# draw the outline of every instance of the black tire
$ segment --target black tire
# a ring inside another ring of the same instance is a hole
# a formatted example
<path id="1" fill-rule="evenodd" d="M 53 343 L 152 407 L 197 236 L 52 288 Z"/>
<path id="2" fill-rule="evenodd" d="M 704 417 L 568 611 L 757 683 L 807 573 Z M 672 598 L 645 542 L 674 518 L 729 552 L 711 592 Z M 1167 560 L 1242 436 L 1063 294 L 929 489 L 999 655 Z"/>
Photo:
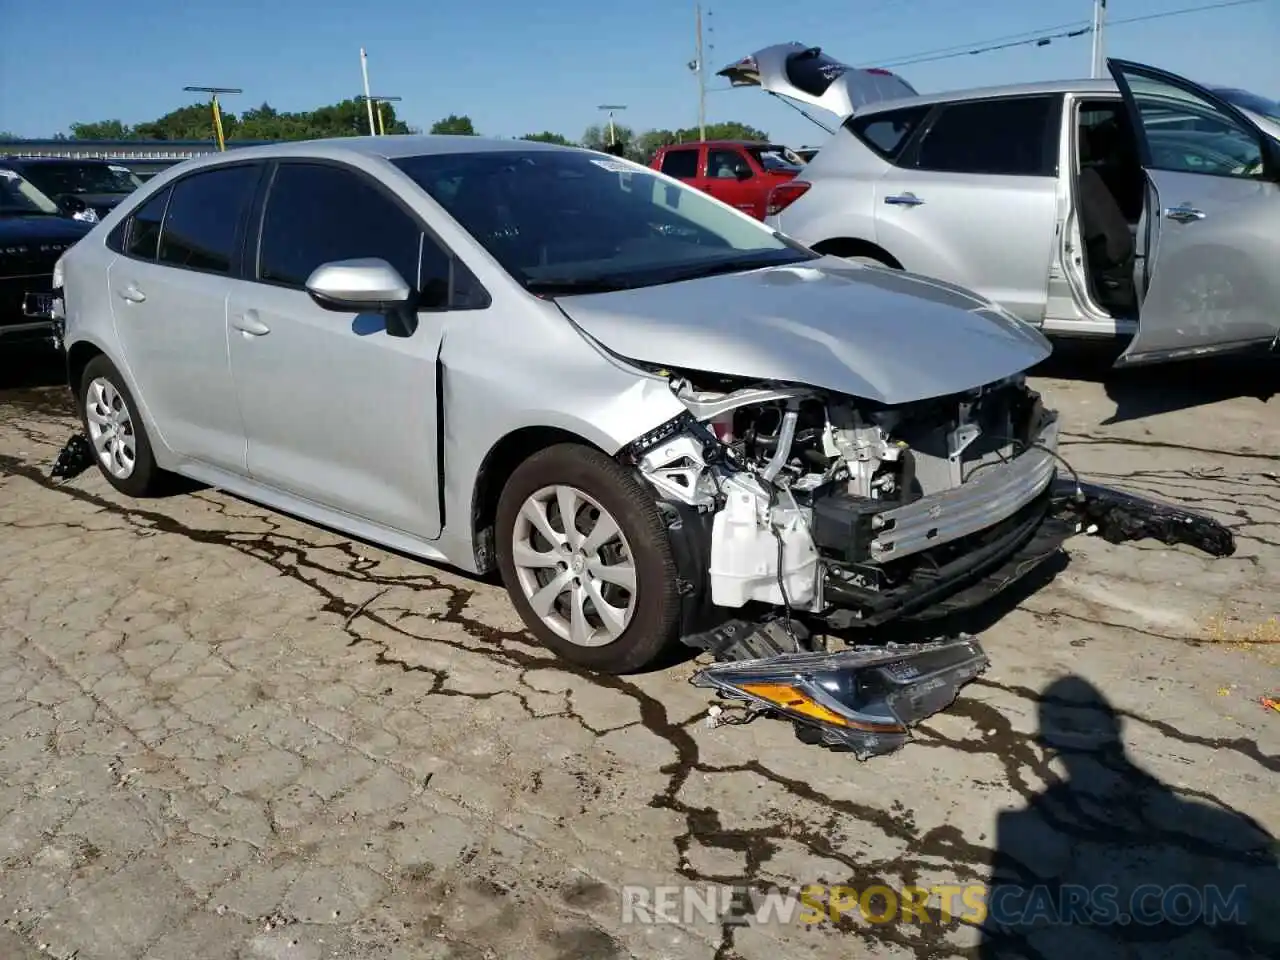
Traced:
<path id="1" fill-rule="evenodd" d="M 132 497 L 148 497 L 162 492 L 168 474 L 157 466 L 139 410 L 121 375 L 107 357 L 101 355 L 88 362 L 77 391 L 78 409 L 86 437 L 92 438 L 87 411 L 89 387 L 96 379 L 107 380 L 119 395 L 127 411 L 134 438 L 134 469 L 127 477 L 117 477 L 108 470 L 95 451 L 94 461 L 110 485 L 120 492 Z"/>
<path id="2" fill-rule="evenodd" d="M 522 463 L 510 476 L 500 496 L 496 520 L 496 554 L 504 585 L 530 632 L 562 659 L 595 671 L 612 674 L 632 673 L 653 664 L 678 637 L 681 603 L 677 587 L 677 571 L 666 529 L 651 492 L 631 473 L 609 457 L 591 447 L 575 444 L 560 444 L 542 450 Z M 631 620 L 617 638 L 602 646 L 583 646 L 569 641 L 550 629 L 532 609 L 518 580 L 513 559 L 513 537 L 519 512 L 527 499 L 543 487 L 568 484 L 591 497 L 614 518 L 627 541 L 636 571 L 635 605 Z"/>

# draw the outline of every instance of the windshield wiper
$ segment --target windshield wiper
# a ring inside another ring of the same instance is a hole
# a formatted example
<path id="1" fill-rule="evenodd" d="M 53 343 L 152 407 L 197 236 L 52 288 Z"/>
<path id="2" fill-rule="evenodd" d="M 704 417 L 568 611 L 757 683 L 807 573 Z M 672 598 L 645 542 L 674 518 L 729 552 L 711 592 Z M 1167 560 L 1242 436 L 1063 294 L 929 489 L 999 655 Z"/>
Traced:
<path id="1" fill-rule="evenodd" d="M 735 258 L 699 264 L 683 269 L 678 269 L 665 272 L 663 276 L 663 282 L 674 282 L 739 272 L 789 264 L 801 261 L 788 259 L 778 262 L 762 260 L 758 254 L 753 256 Z"/>
<path id="2" fill-rule="evenodd" d="M 632 285 L 617 278 L 599 277 L 575 278 L 571 277 L 553 278 L 529 279 L 525 285 L 530 292 L 551 294 L 560 293 L 573 294 L 617 291 L 627 288 Z"/>

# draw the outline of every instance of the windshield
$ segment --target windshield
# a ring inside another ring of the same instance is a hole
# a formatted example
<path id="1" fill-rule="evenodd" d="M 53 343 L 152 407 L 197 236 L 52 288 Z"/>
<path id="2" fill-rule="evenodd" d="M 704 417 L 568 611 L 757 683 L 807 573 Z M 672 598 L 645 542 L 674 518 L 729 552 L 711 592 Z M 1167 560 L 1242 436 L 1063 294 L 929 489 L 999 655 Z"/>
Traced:
<path id="1" fill-rule="evenodd" d="M 0 168 L 0 214 L 9 215 L 49 214 L 58 216 L 59 212 L 55 204 L 15 171 Z"/>
<path id="2" fill-rule="evenodd" d="M 747 148 L 756 159 L 763 169 L 773 172 L 788 173 L 797 173 L 805 162 L 803 158 L 787 147 L 770 145 L 761 147 L 751 147 Z"/>
<path id="3" fill-rule="evenodd" d="M 126 167 L 114 164 L 98 163 L 58 163 L 31 163 L 23 170 L 27 178 L 49 196 L 95 194 L 129 193 L 142 184 Z"/>
<path id="4" fill-rule="evenodd" d="M 450 153 L 398 159 L 394 163 L 426 191 L 518 281 L 533 292 L 590 292 L 658 284 L 694 277 L 814 259 L 817 255 L 698 191 L 631 162 L 584 151 L 532 150 L 485 153 Z"/>
<path id="5" fill-rule="evenodd" d="M 1219 96 L 1236 106 L 1246 109 L 1271 119 L 1280 120 L 1280 103 L 1241 89 L 1219 88 L 1214 91 Z"/>

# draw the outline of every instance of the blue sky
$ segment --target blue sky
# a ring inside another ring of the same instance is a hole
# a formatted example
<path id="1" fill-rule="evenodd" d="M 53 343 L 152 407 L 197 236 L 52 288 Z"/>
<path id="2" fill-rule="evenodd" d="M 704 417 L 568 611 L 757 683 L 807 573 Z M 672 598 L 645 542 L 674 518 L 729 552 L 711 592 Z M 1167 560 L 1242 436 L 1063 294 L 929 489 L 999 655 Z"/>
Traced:
<path id="1" fill-rule="evenodd" d="M 653 0 L 610 6 L 586 0 L 491 0 L 460 4 L 403 0 L 233 0 L 124 4 L 71 0 L 51 4 L 0 0 L 0 128 L 25 136 L 48 136 L 79 120 L 145 121 L 190 101 L 183 85 L 241 86 L 245 93 L 226 102 L 234 110 L 268 101 L 281 110 L 302 110 L 360 93 L 359 47 L 368 48 L 372 93 L 402 96 L 401 116 L 423 129 L 449 113 L 470 114 L 481 133 L 511 137 L 548 128 L 575 138 L 600 117 L 600 103 L 628 104 L 618 120 L 639 129 L 695 125 L 697 114 L 696 83 L 685 65 L 694 55 L 694 0 Z M 1090 0 L 720 0 L 710 0 L 708 65 L 714 70 L 764 45 L 793 40 L 822 47 L 840 60 L 863 65 L 1090 19 Z M 1118 27 L 1107 33 L 1108 54 L 1154 64 L 1205 82 L 1237 86 L 1280 99 L 1280 0 Z M 898 68 L 920 91 L 1088 75 L 1091 41 L 1083 38 Z M 821 142 L 822 132 L 774 98 L 746 89 L 712 92 L 707 97 L 708 119 L 746 121 L 793 145 Z M 1201 5 L 1208 0 L 1110 0 L 1110 16 L 1119 19 Z"/>

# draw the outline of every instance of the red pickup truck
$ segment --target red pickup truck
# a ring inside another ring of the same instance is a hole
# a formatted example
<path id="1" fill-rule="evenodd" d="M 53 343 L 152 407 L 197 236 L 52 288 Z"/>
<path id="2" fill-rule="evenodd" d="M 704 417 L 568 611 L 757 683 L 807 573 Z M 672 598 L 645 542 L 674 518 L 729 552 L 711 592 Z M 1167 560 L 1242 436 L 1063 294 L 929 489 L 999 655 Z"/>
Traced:
<path id="1" fill-rule="evenodd" d="M 792 179 L 803 166 L 803 160 L 787 147 L 763 142 L 739 141 L 698 141 L 665 146 L 659 149 L 650 164 L 652 168 L 679 179 L 761 220 L 765 218 L 768 196 L 775 187 Z"/>

